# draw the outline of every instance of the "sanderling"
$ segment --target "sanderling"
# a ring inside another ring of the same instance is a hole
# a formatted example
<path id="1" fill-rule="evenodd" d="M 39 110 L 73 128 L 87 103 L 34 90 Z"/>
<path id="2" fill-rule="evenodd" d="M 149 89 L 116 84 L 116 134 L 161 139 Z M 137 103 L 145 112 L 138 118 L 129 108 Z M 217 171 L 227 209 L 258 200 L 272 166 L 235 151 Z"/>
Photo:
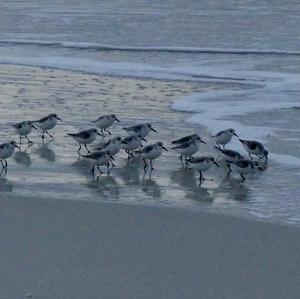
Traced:
<path id="1" fill-rule="evenodd" d="M 139 135 L 143 137 L 143 138 L 147 136 L 151 130 L 157 133 L 157 132 L 152 126 L 150 123 L 144 123 L 146 124 L 141 124 L 133 126 L 127 127 L 122 128 L 127 131 L 129 133 Z"/>
<path id="2" fill-rule="evenodd" d="M 172 144 L 179 144 L 192 141 L 194 139 L 197 137 L 201 137 L 197 134 L 190 134 L 192 135 L 188 135 L 176 140 L 171 141 Z"/>
<path id="3" fill-rule="evenodd" d="M 77 141 L 79 145 L 78 152 L 80 155 L 81 145 L 83 144 L 88 152 L 89 154 L 90 152 L 91 151 L 87 148 L 87 144 L 90 144 L 95 141 L 95 140 L 97 136 L 98 135 L 102 136 L 98 131 L 97 129 L 93 128 L 85 130 L 84 130 L 77 133 L 68 133 L 68 135 L 72 137 Z"/>
<path id="4" fill-rule="evenodd" d="M 129 136 L 124 138 L 121 143 L 122 149 L 124 149 L 127 154 L 128 154 L 128 158 L 127 160 L 129 163 L 130 157 L 134 158 L 133 151 L 137 149 L 142 146 L 142 141 L 148 142 L 146 141 L 148 140 L 144 139 L 141 135 L 131 135 Z"/>
<path id="5" fill-rule="evenodd" d="M 100 143 L 95 145 L 94 147 L 95 151 L 103 151 L 101 150 L 109 151 L 109 153 L 113 156 L 115 155 L 119 152 L 121 148 L 121 144 L 122 138 L 120 137 L 114 137 L 106 142 Z"/>
<path id="6" fill-rule="evenodd" d="M 229 164 L 230 169 L 235 170 L 240 173 L 243 183 L 245 180 L 244 174 L 252 173 L 257 169 L 261 171 L 263 171 L 263 169 L 257 161 L 252 161 L 244 159 L 234 162 L 230 161 L 227 161 Z"/>
<path id="7" fill-rule="evenodd" d="M 205 179 L 203 175 L 202 172 L 207 170 L 211 168 L 212 164 L 214 164 L 219 167 L 219 165 L 216 161 L 214 157 L 210 156 L 204 156 L 200 157 L 192 157 L 188 158 L 187 163 L 194 169 L 198 171 L 200 175 L 199 179 L 200 185 Z"/>
<path id="8" fill-rule="evenodd" d="M 42 139 L 46 138 L 45 137 L 44 135 L 45 133 L 52 138 L 55 138 L 47 131 L 55 127 L 57 123 L 57 120 L 63 121 L 56 115 L 58 114 L 49 114 L 49 115 L 33 122 L 38 128 L 42 130 Z"/>
<path id="9" fill-rule="evenodd" d="M 262 143 L 255 141 L 249 140 L 245 140 L 239 139 L 245 149 L 248 153 L 251 159 L 252 159 L 251 153 L 252 154 L 260 158 L 265 158 L 267 161 L 268 157 L 268 152 L 264 147 Z"/>
<path id="10" fill-rule="evenodd" d="M 95 151 L 107 151 L 109 152 L 111 156 L 115 156 L 121 149 L 121 144 L 122 138 L 120 137 L 114 137 L 113 139 L 106 141 L 108 142 L 98 144 L 94 146 Z M 113 167 L 115 166 L 113 162 L 111 160 L 111 163 Z"/>
<path id="11" fill-rule="evenodd" d="M 235 162 L 239 160 L 245 159 L 244 158 L 239 152 L 232 150 L 226 149 L 222 149 L 216 146 L 215 145 L 215 149 L 219 151 L 225 160 L 228 168 L 229 169 L 228 174 L 231 172 L 231 169 L 229 164 L 228 161 Z"/>
<path id="12" fill-rule="evenodd" d="M 109 164 L 110 160 L 114 160 L 113 156 L 111 155 L 110 155 L 109 151 L 97 151 L 99 152 L 95 152 L 85 155 L 83 155 L 83 157 L 89 159 L 92 163 L 92 168 L 91 170 L 94 177 L 95 167 L 99 170 L 101 176 L 103 173 L 103 172 L 100 168 L 100 166 L 102 166 L 106 165 L 107 167 L 107 174 L 111 173 L 110 172 L 109 168 Z"/>
<path id="13" fill-rule="evenodd" d="M 108 130 L 106 129 L 109 128 L 114 122 L 115 121 L 120 122 L 120 121 L 115 114 L 111 114 L 109 115 L 105 115 L 101 116 L 97 119 L 91 122 L 94 123 L 100 130 L 101 128 L 101 133 L 104 138 L 105 134 L 104 132 L 107 132 L 110 136 L 111 134 L 112 133 Z"/>
<path id="14" fill-rule="evenodd" d="M 217 134 L 213 136 L 211 136 L 216 138 L 216 143 L 219 148 L 221 144 L 222 146 L 223 144 L 223 148 L 225 148 L 225 145 L 230 142 L 233 136 L 233 135 L 238 137 L 238 136 L 235 132 L 235 130 L 230 128 L 231 129 L 224 130 L 217 133 Z"/>
<path id="15" fill-rule="evenodd" d="M 199 146 L 200 142 L 205 143 L 198 135 L 197 135 L 193 137 L 191 141 L 186 141 L 188 142 L 181 143 L 171 148 L 173 149 L 180 153 L 180 159 L 182 163 L 183 161 L 183 157 L 189 157 L 196 153 L 199 149 Z"/>
<path id="16" fill-rule="evenodd" d="M 144 170 L 146 174 L 147 162 L 148 159 L 150 161 L 151 171 L 154 169 L 152 164 L 152 160 L 156 159 L 160 157 L 162 153 L 162 150 L 169 151 L 163 146 L 165 145 L 161 142 L 156 142 L 155 144 L 149 145 L 138 151 L 136 152 L 140 154 L 144 162 Z"/>
<path id="17" fill-rule="evenodd" d="M 1 144 L 0 145 L 0 159 L 2 167 L 2 169 L 7 169 L 7 164 L 8 166 L 6 159 L 7 159 L 12 156 L 15 150 L 15 146 L 16 147 L 20 149 L 20 148 L 16 143 L 15 141 L 9 141 L 9 142 Z M 3 164 L 3 160 L 4 162 L 6 164 Z"/>
<path id="18" fill-rule="evenodd" d="M 21 145 L 21 140 L 23 136 L 27 139 L 28 143 L 31 144 L 32 142 L 28 137 L 27 135 L 31 133 L 33 127 L 35 129 L 37 128 L 33 125 L 32 121 L 24 121 L 12 125 L 15 129 L 16 133 L 20 136 L 20 143 Z"/>

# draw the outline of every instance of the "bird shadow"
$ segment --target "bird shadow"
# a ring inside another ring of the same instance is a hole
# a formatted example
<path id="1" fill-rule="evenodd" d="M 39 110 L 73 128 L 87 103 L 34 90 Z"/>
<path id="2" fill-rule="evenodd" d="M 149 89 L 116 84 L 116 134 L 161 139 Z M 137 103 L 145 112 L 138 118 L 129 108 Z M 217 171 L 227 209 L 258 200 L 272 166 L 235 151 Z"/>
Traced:
<path id="1" fill-rule="evenodd" d="M 50 142 L 48 143 L 43 143 L 43 145 L 39 147 L 36 151 L 36 153 L 40 158 L 49 162 L 55 162 L 56 160 L 56 155 L 54 151 L 48 147 L 48 146 Z"/>
<path id="2" fill-rule="evenodd" d="M 1 178 L 2 173 L 1 171 L 0 178 L 0 192 L 12 192 L 14 187 L 13 183 L 8 180 L 6 179 L 8 178 L 2 177 Z"/>
<path id="3" fill-rule="evenodd" d="M 17 164 L 21 164 L 21 165 L 29 167 L 31 165 L 32 161 L 30 155 L 25 151 L 18 151 L 20 152 L 15 152 L 14 157 L 14 159 Z"/>

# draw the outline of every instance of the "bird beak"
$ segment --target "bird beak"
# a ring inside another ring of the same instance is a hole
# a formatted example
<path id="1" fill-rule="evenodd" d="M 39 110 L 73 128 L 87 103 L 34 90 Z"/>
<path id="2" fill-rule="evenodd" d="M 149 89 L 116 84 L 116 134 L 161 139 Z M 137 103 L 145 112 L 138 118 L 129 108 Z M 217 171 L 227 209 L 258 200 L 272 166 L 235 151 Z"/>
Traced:
<path id="1" fill-rule="evenodd" d="M 163 150 L 168 151 L 166 147 L 163 146 L 162 149 L 165 149 Z"/>
<path id="2" fill-rule="evenodd" d="M 33 127 L 36 131 L 37 129 L 32 123 L 31 127 L 32 125 L 32 129 Z"/>
<path id="3" fill-rule="evenodd" d="M 125 144 L 129 144 L 127 142 L 123 141 L 120 143 Z"/>
<path id="4" fill-rule="evenodd" d="M 119 122 L 121 121 L 117 118 L 114 119 L 118 122 Z"/>
<path id="5" fill-rule="evenodd" d="M 148 141 L 144 138 L 140 138 L 144 141 L 146 142 Z"/>
<path id="6" fill-rule="evenodd" d="M 19 146 L 15 144 L 15 147 L 19 149 L 21 148 Z"/>
<path id="7" fill-rule="evenodd" d="M 237 137 L 239 136 L 235 133 L 232 134 Z"/>
<path id="8" fill-rule="evenodd" d="M 100 137 L 104 137 L 98 132 L 97 131 L 97 135 L 102 136 Z"/>
<path id="9" fill-rule="evenodd" d="M 151 127 L 151 130 L 157 133 L 157 131 L 155 129 Z"/>
<path id="10" fill-rule="evenodd" d="M 263 172 L 264 171 L 262 167 L 258 167 L 259 170 Z"/>
<path id="11" fill-rule="evenodd" d="M 214 161 L 213 163 L 218 167 L 220 167 L 220 165 L 216 162 Z"/>
<path id="12" fill-rule="evenodd" d="M 206 142 L 201 139 L 200 142 L 206 144 Z"/>
<path id="13" fill-rule="evenodd" d="M 61 121 L 62 121 L 62 119 L 58 117 L 56 118 Z"/>
<path id="14" fill-rule="evenodd" d="M 111 160 L 112 158 L 113 162 L 115 160 L 113 156 L 110 154 L 109 155 Z"/>

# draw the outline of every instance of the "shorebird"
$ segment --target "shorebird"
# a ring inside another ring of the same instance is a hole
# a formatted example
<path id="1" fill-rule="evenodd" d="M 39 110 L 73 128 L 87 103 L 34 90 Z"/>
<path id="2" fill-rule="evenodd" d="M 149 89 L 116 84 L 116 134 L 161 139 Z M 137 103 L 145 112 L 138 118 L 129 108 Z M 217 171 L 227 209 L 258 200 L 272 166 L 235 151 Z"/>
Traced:
<path id="1" fill-rule="evenodd" d="M 197 137 L 201 137 L 197 134 L 190 134 L 192 135 L 188 135 L 176 140 L 171 141 L 172 144 L 183 144 L 181 143 L 189 142 L 193 140 Z"/>
<path id="2" fill-rule="evenodd" d="M 57 123 L 57 120 L 63 121 L 56 115 L 58 114 L 50 114 L 38 120 L 32 122 L 38 127 L 38 128 L 42 130 L 42 139 L 46 138 L 45 137 L 44 135 L 45 133 L 52 138 L 55 138 L 47 131 L 55 127 Z"/>
<path id="3" fill-rule="evenodd" d="M 115 156 L 121 149 L 121 145 L 122 139 L 121 137 L 116 137 L 106 142 L 95 145 L 94 149 L 96 150 L 94 151 L 107 151 L 109 152 L 111 156 Z M 113 162 L 111 160 L 111 163 L 113 167 L 115 166 Z"/>
<path id="4" fill-rule="evenodd" d="M 267 161 L 268 157 L 268 152 L 264 147 L 262 143 L 255 141 L 249 140 L 245 140 L 239 139 L 245 149 L 248 153 L 251 159 L 253 159 L 254 158 L 250 155 L 252 154 L 260 158 L 265 158 Z"/>
<path id="5" fill-rule="evenodd" d="M 128 155 L 127 161 L 129 162 L 130 158 L 130 157 L 134 158 L 133 151 L 137 150 L 138 148 L 142 147 L 142 141 L 148 142 L 140 135 L 131 135 L 129 136 L 124 138 L 121 143 L 121 146 L 125 151 Z"/>
<path id="6" fill-rule="evenodd" d="M 110 160 L 114 160 L 113 156 L 111 155 L 110 155 L 109 151 L 97 151 L 99 152 L 95 152 L 85 155 L 83 155 L 83 157 L 90 160 L 92 164 L 92 166 L 91 170 L 93 177 L 95 172 L 95 166 L 99 171 L 101 176 L 103 173 L 103 172 L 100 168 L 100 166 L 102 166 L 106 165 L 107 169 L 107 174 L 109 175 L 110 172 L 109 165 Z M 99 177 L 98 175 L 97 180 Z"/>
<path id="7" fill-rule="evenodd" d="M 122 128 L 128 132 L 128 133 L 133 134 L 139 135 L 143 137 L 143 138 L 147 136 L 151 130 L 157 133 L 157 132 L 152 126 L 150 123 L 144 123 L 146 124 L 141 124 L 133 126 L 127 127 Z"/>
<path id="8" fill-rule="evenodd" d="M 162 142 L 158 142 L 151 145 L 149 145 L 138 151 L 137 151 L 141 156 L 143 160 L 144 164 L 144 172 L 146 173 L 147 164 L 147 160 L 151 161 L 150 162 L 151 170 L 151 173 L 153 169 L 154 169 L 152 163 L 153 160 L 158 158 L 161 156 L 162 152 L 162 150 L 168 151 Z"/>
<path id="9" fill-rule="evenodd" d="M 198 135 L 195 135 L 191 140 L 186 142 L 180 143 L 174 147 L 171 148 L 173 149 L 179 153 L 180 153 L 180 159 L 183 164 L 183 158 L 184 156 L 186 161 L 186 158 L 191 156 L 196 153 L 199 149 L 199 144 L 202 143 L 206 144 L 205 143 Z"/>
<path id="10" fill-rule="evenodd" d="M 120 137 L 114 137 L 114 138 L 109 140 L 106 142 L 100 143 L 95 145 L 94 147 L 95 151 L 103 151 L 101 150 L 109 151 L 109 153 L 113 156 L 115 155 L 120 151 L 121 147 L 122 138 Z"/>
<path id="11" fill-rule="evenodd" d="M 94 128 L 92 128 L 90 129 L 84 130 L 77 133 L 68 133 L 68 135 L 75 139 L 78 143 L 79 145 L 78 152 L 80 155 L 81 145 L 84 145 L 88 153 L 90 153 L 90 151 L 87 147 L 87 144 L 90 144 L 96 140 L 97 135 L 103 136 L 100 134 L 99 134 L 98 130 Z"/>
<path id="12" fill-rule="evenodd" d="M 211 136 L 216 138 L 216 144 L 219 148 L 221 144 L 222 146 L 223 144 L 223 148 L 225 148 L 225 145 L 230 142 L 233 136 L 239 137 L 238 136 L 235 132 L 235 130 L 230 128 L 231 129 L 224 130 L 217 133 L 217 134 L 213 136 Z"/>
<path id="13" fill-rule="evenodd" d="M 19 136 L 20 140 L 20 145 L 23 135 L 27 140 L 29 144 L 33 143 L 28 137 L 27 135 L 31 133 L 33 127 L 35 129 L 37 128 L 33 125 L 32 121 L 24 121 L 12 125 L 16 132 Z"/>
<path id="14" fill-rule="evenodd" d="M 109 115 L 105 115 L 101 116 L 97 119 L 91 122 L 94 123 L 100 130 L 101 128 L 101 133 L 103 137 L 105 137 L 105 133 L 103 132 L 107 132 L 110 136 L 111 134 L 112 133 L 108 130 L 107 130 L 114 122 L 115 121 L 120 122 L 120 121 L 115 114 L 111 114 Z"/>
<path id="15" fill-rule="evenodd" d="M 7 166 L 8 164 L 6 160 L 13 155 L 14 152 L 16 147 L 20 149 L 21 148 L 17 145 L 15 141 L 9 141 L 9 142 L 1 144 L 0 145 L 0 159 L 2 167 L 2 171 L 3 169 L 7 169 Z M 4 160 L 4 165 L 3 163 Z"/>
<path id="16" fill-rule="evenodd" d="M 233 170 L 235 170 L 240 173 L 242 180 L 243 183 L 245 180 L 244 174 L 252 173 L 257 169 L 261 171 L 263 171 L 263 169 L 257 161 L 252 161 L 244 159 L 234 162 L 230 161 L 228 161 L 230 169 Z"/>
<path id="17" fill-rule="evenodd" d="M 210 169 L 213 164 L 214 164 L 219 167 L 219 165 L 216 161 L 214 157 L 210 156 L 203 156 L 201 157 L 190 157 L 187 161 L 188 165 L 189 165 L 194 169 L 198 171 L 200 175 L 199 178 L 199 183 L 201 184 L 205 179 L 202 173 L 202 172 L 207 170 Z"/>
<path id="18" fill-rule="evenodd" d="M 216 146 L 215 145 L 215 149 L 219 151 L 225 160 L 228 168 L 229 169 L 228 174 L 229 175 L 231 171 L 230 165 L 229 165 L 228 161 L 235 162 L 244 159 L 244 158 L 239 152 L 232 150 L 226 149 L 222 149 Z"/>

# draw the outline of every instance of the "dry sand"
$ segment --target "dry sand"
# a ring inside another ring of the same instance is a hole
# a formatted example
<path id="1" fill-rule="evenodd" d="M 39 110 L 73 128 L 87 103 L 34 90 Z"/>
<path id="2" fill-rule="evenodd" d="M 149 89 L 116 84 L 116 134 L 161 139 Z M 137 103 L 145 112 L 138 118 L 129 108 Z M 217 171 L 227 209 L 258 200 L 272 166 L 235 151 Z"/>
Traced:
<path id="1" fill-rule="evenodd" d="M 256 222 L 227 216 L 173 209 L 113 204 L 39 200 L 6 200 L 2 198 L 0 211 L 1 231 L 0 262 L 0 298 L 13 299 L 32 295 L 35 298 L 96 298 L 173 298 L 229 298 L 273 298 L 300 298 L 299 280 L 300 242 L 298 229 L 260 222 Z"/>

